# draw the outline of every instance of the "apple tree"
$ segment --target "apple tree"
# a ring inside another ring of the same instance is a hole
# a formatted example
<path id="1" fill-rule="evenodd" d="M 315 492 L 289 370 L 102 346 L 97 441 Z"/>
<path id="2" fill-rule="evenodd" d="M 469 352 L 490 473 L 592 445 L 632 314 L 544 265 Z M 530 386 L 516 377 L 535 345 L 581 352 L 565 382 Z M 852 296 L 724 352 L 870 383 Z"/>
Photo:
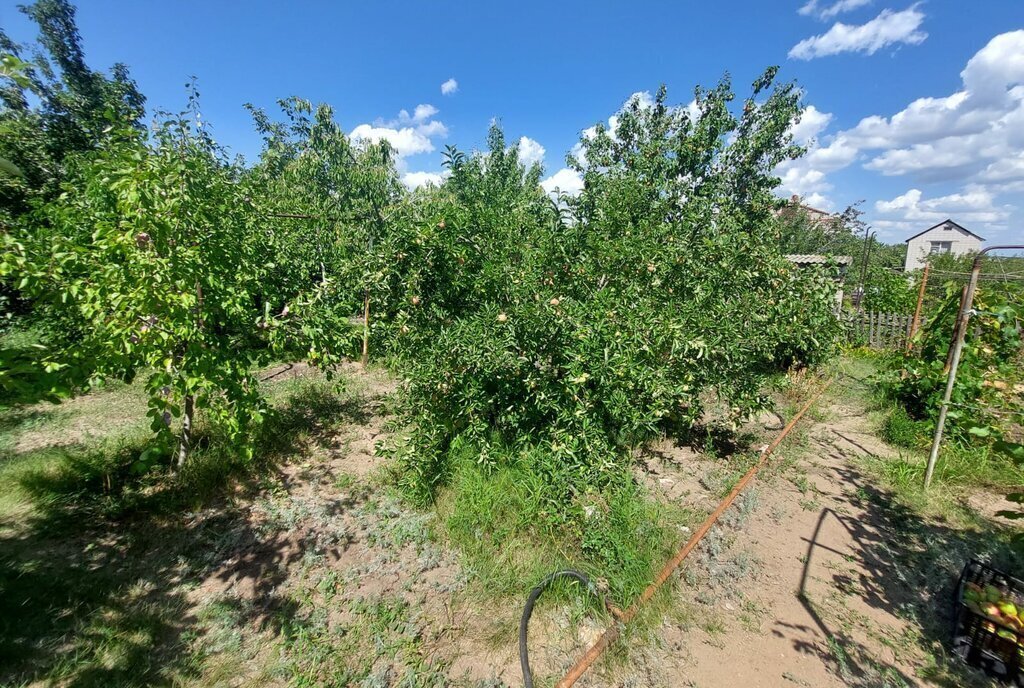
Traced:
<path id="1" fill-rule="evenodd" d="M 172 453 L 175 467 L 183 466 L 193 441 L 197 409 L 245 455 L 251 455 L 255 431 L 267 410 L 252 370 L 269 360 L 276 348 L 302 346 L 311 361 L 330 364 L 335 359 L 334 336 L 312 315 L 324 312 L 323 295 L 331 286 L 328 278 L 301 281 L 292 289 L 269 292 L 263 283 L 275 264 L 273 237 L 277 228 L 252 205 L 240 180 L 242 169 L 229 161 L 206 132 L 193 100 L 192 115 L 167 118 L 148 137 L 133 126 L 121 126 L 102 150 L 79 155 L 71 161 L 62 193 L 4 236 L 4 256 L 0 263 L 0 274 L 29 295 L 62 311 L 78 331 L 46 353 L 46 369 L 63 373 L 66 384 L 84 390 L 105 378 L 129 379 L 145 374 L 149 411 L 157 442 L 141 459 L 143 466 Z"/>

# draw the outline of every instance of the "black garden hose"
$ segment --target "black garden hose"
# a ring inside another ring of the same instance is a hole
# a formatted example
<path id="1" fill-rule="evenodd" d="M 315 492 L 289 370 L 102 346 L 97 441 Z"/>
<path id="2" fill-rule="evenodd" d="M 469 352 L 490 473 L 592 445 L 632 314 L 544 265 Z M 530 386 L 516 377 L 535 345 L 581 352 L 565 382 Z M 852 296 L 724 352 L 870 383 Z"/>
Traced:
<path id="1" fill-rule="evenodd" d="M 572 569 L 567 569 L 554 572 L 547 576 L 535 587 L 531 591 L 527 599 L 520 622 L 519 631 L 519 649 L 521 666 L 525 688 L 533 688 L 533 681 L 529 663 L 527 637 L 528 625 L 536 602 L 540 596 L 555 579 L 562 578 L 571 578 L 577 580 L 585 589 L 588 593 L 600 599 L 599 594 L 586 574 L 580 571 Z"/>

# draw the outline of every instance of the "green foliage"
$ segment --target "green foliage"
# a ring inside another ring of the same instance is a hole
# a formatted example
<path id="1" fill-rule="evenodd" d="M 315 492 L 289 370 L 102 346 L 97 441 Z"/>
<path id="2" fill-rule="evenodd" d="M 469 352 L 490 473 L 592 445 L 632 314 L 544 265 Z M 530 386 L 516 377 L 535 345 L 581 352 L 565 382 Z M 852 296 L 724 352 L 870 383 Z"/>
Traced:
<path id="1" fill-rule="evenodd" d="M 841 213 L 824 218 L 817 218 L 799 205 L 788 202 L 780 209 L 775 220 L 775 228 L 776 240 L 784 254 L 817 254 L 835 256 L 845 255 L 858 256 L 863 252 L 863 224 L 859 219 L 861 213 L 855 206 L 851 206 Z"/>
<path id="2" fill-rule="evenodd" d="M 643 498 L 628 473 L 623 472 L 609 487 L 574 505 L 571 523 L 554 526 L 545 496 L 547 490 L 544 474 L 537 465 L 551 459 L 539 449 L 520 457 L 505 456 L 496 468 L 478 465 L 470 454 L 455 462 L 457 467 L 447 487 L 440 492 L 439 510 L 444 519 L 445 534 L 467 555 L 467 565 L 492 595 L 520 595 L 525 581 L 536 581 L 557 567 L 573 567 L 599 572 L 607 581 L 613 599 L 631 600 L 646 587 L 655 568 L 668 557 L 677 541 L 674 526 L 688 523 L 686 515 Z"/>
<path id="3" fill-rule="evenodd" d="M 869 265 L 865 279 L 863 305 L 866 310 L 884 313 L 909 314 L 914 312 L 917 296 L 917 285 L 916 280 L 909 280 L 907 274 L 879 265 Z"/>
<path id="4" fill-rule="evenodd" d="M 266 410 L 252 371 L 269 360 L 275 350 L 301 347 L 311 362 L 329 364 L 337 358 L 334 331 L 323 324 L 333 310 L 324 303 L 332 283 L 326 278 L 285 288 L 268 277 L 277 276 L 273 243 L 265 241 L 270 228 L 245 196 L 237 168 L 225 160 L 196 117 L 195 127 L 183 118 L 168 119 L 154 132 L 152 144 L 134 129 L 123 129 L 115 144 L 76 159 L 62 195 L 39 210 L 22 230 L 7 235 L 0 275 L 18 280 L 16 286 L 74 323 L 76 336 L 63 339 L 42 361 L 48 371 L 62 370 L 67 390 L 87 386 L 102 378 L 132 379 L 139 371 L 146 373 L 150 415 L 159 442 L 140 458 L 138 469 L 144 469 L 171 449 L 172 419 L 183 415 L 190 421 L 192 403 L 245 454 L 250 454 L 253 435 Z"/>
<path id="5" fill-rule="evenodd" d="M 33 201 L 52 199 L 57 194 L 67 171 L 68 156 L 104 147 L 112 135 L 112 126 L 124 122 L 138 123 L 144 113 L 144 100 L 123 64 L 114 65 L 109 76 L 88 67 L 75 21 L 75 9 L 65 0 L 39 0 L 21 9 L 39 28 L 39 49 L 28 60 L 21 57 L 24 48 L 15 44 L 0 30 L 0 142 L 0 157 L 16 169 L 17 173 L 0 174 L 0 218 L 8 219 L 28 211 Z"/>
<path id="6" fill-rule="evenodd" d="M 881 429 L 881 436 L 885 441 L 894 446 L 911 449 L 916 448 L 921 448 L 927 441 L 930 424 L 924 420 L 914 420 L 902 406 L 894 406 L 889 410 L 884 419 Z"/>
<path id="7" fill-rule="evenodd" d="M 797 93 L 789 84 L 769 91 L 774 71 L 758 81 L 738 118 L 728 108 L 733 97 L 728 82 L 698 94 L 699 117 L 667 104 L 664 89 L 649 107 L 634 99 L 619 115 L 615 135 L 601 128 L 581 141 L 582 157 L 574 163 L 586 180 L 582 196 L 553 205 L 538 190 L 539 168 L 525 169 L 497 129 L 491 132 L 488 153 L 468 157 L 451 151 L 448 162 L 452 175 L 440 191 L 412 199 L 410 236 L 394 262 L 409 260 L 407 300 L 396 314 L 396 350 L 405 379 L 404 401 L 414 432 L 404 453 L 407 488 L 426 499 L 450 477 L 466 447 L 479 463 L 496 469 L 502 455 L 528 454 L 544 480 L 545 513 L 553 520 L 566 519 L 584 495 L 615 483 L 628 449 L 653 437 L 667 424 L 687 425 L 700 417 L 709 390 L 728 402 L 735 420 L 764 406 L 763 388 L 774 372 L 793 363 L 815 363 L 829 352 L 837 325 L 831 311 L 832 286 L 823 275 L 800 272 L 783 258 L 773 238 L 775 164 L 799 153 L 785 134 L 797 107 Z"/>
<path id="8" fill-rule="evenodd" d="M 356 333 L 347 319 L 361 310 L 365 295 L 375 304 L 392 302 L 398 273 L 388 263 L 394 254 L 388 245 L 394 225 L 390 217 L 402 192 L 388 142 L 353 144 L 334 120 L 332 110 L 325 104 L 313 109 L 310 103 L 294 98 L 279 103 L 288 123 L 274 122 L 262 111 L 249 107 L 265 143 L 258 163 L 243 176 L 249 199 L 262 216 L 273 219 L 276 228 L 266 236 L 273 263 L 267 266 L 263 279 L 268 296 L 286 299 L 316 283 L 320 289 L 317 312 L 322 330 L 350 344 Z"/>
<path id="9" fill-rule="evenodd" d="M 916 302 L 917 286 L 902 272 L 905 253 L 905 245 L 887 245 L 880 242 L 860 218 L 863 213 L 855 206 L 851 206 L 841 213 L 824 220 L 816 219 L 798 206 L 787 204 L 779 213 L 775 223 L 777 240 L 783 252 L 791 254 L 819 254 L 831 256 L 849 256 L 854 260 L 846 270 L 844 279 L 845 289 L 849 295 L 862 287 L 864 291 L 862 306 L 871 311 L 889 313 L 912 313 Z"/>
<path id="10" fill-rule="evenodd" d="M 936 475 L 944 481 L 956 480 L 960 472 L 972 483 L 985 482 L 1019 484 L 1024 452 L 1020 428 L 1024 425 L 1024 353 L 1019 299 L 1008 298 L 1005 285 L 994 284 L 977 290 L 974 302 L 975 316 L 970 320 L 947 417 L 946 436 L 952 439 L 940 454 Z M 923 327 L 919 339 L 920 348 L 912 355 L 898 358 L 880 378 L 882 392 L 899 404 L 889 415 L 883 429 L 887 440 L 899 446 L 921 445 L 933 427 L 946 383 L 945 366 L 961 296 L 955 284 L 949 284 L 945 299 L 935 316 Z M 1024 512 L 1009 508 L 999 514 L 1011 518 L 1024 518 Z M 1019 503 L 1021 496 L 1015 492 L 1006 497 L 1010 502 Z"/>
<path id="11" fill-rule="evenodd" d="M 203 126 L 194 90 L 187 114 L 163 118 L 148 134 L 137 126 L 142 104 L 117 69 L 113 81 L 86 69 L 69 7 L 49 0 L 32 8 L 64 85 L 43 113 L 24 110 L 12 120 L 34 135 L 61 136 L 60 174 L 26 195 L 4 242 L 0 278 L 33 300 L 46 334 L 33 364 L 12 366 L 3 383 L 41 396 L 85 390 L 104 379 L 146 378 L 150 423 L 158 439 L 131 466 L 141 472 L 164 460 L 180 427 L 179 461 L 190 448 L 193 409 L 242 457 L 251 455 L 267 406 L 252 372 L 276 356 L 298 356 L 328 368 L 355 347 L 361 333 L 356 317 L 369 305 L 374 353 L 388 355 L 403 379 L 402 405 L 410 436 L 398 452 L 408 493 L 427 501 L 469 465 L 485 476 L 513 470 L 528 474 L 530 514 L 569 533 L 589 560 L 638 572 L 649 563 L 623 544 L 643 518 L 628 467 L 628 451 L 669 429 L 685 429 L 700 419 L 709 400 L 721 401 L 733 423 L 765 407 L 767 386 L 778 371 L 793 365 L 815 365 L 831 353 L 837 329 L 830 274 L 795 268 L 779 251 L 775 167 L 801 153 L 788 133 L 800 107 L 793 84 L 774 85 L 776 69 L 767 70 L 738 108 L 729 81 L 696 93 L 697 111 L 668 105 L 663 88 L 651 104 L 634 99 L 618 114 L 614 131 L 598 126 L 569 163 L 585 178 L 581 196 L 553 201 L 541 189 L 541 166 L 525 167 L 498 127 L 491 128 L 486 153 L 446 152 L 449 179 L 439 188 L 404 192 L 387 142 L 350 142 L 327 108 L 294 98 L 281 101 L 282 122 L 250 107 L 265 146 L 254 166 L 229 160 Z M 607 515 L 610 541 L 582 529 L 589 506 Z M 5 61 L 12 83 L 36 79 L 36 67 Z M 32 161 L 10 158 L 30 178 Z"/>
<path id="12" fill-rule="evenodd" d="M 966 432 L 970 426 L 992 424 L 1000 413 L 1019 414 L 1023 407 L 1017 386 L 1021 377 L 1020 363 L 1022 340 L 1022 327 L 1018 304 L 1008 300 L 999 290 L 982 287 L 977 290 L 974 303 L 975 316 L 970 319 L 952 396 L 951 427 Z M 945 368 L 960 302 L 960 293 L 950 287 L 945 299 L 933 316 L 922 325 L 913 354 L 895 358 L 888 372 L 880 378 L 883 392 L 906 409 L 913 419 L 935 419 L 946 382 Z"/>

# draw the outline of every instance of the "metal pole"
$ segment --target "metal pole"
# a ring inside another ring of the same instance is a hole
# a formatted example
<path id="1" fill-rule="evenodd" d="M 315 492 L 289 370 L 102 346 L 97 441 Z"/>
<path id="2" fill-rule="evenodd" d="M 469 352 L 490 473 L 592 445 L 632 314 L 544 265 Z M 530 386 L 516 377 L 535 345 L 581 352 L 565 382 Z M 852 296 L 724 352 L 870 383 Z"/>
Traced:
<path id="1" fill-rule="evenodd" d="M 362 346 L 361 364 L 364 369 L 368 366 L 368 349 L 370 329 L 369 319 L 370 309 L 370 300 L 369 291 L 366 291 L 364 297 L 363 341 Z"/>
<path id="2" fill-rule="evenodd" d="M 869 234 L 870 226 L 865 226 L 865 237 L 864 250 L 862 256 L 862 263 L 860 279 L 860 294 L 858 308 L 862 310 L 865 297 L 865 284 L 867 267 L 869 252 Z"/>
<path id="3" fill-rule="evenodd" d="M 910 332 L 907 339 L 905 352 L 909 354 L 912 348 L 912 342 L 913 338 L 916 333 L 919 326 L 921 310 L 930 267 L 930 263 L 926 263 L 923 272 L 916 306 L 911 326 Z"/>
<path id="4" fill-rule="evenodd" d="M 924 485 L 926 489 L 930 486 L 937 458 L 954 385 L 971 312 L 975 290 L 980 273 L 982 259 L 987 252 L 995 250 L 1024 250 L 1024 245 L 1010 245 L 1008 246 L 993 246 L 981 250 L 975 258 L 969 282 L 963 294 L 957 319 L 948 376 L 925 474 Z"/>

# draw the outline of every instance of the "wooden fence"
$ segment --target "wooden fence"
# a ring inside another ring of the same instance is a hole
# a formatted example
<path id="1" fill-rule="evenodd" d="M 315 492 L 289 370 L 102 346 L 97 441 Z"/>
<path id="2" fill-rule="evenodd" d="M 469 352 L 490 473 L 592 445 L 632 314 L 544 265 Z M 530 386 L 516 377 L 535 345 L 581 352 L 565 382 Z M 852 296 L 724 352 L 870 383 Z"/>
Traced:
<path id="1" fill-rule="evenodd" d="M 841 316 L 844 326 L 848 343 L 856 345 L 880 349 L 901 349 L 905 347 L 910 331 L 913 316 L 906 314 L 883 313 L 872 311 L 857 311 L 850 313 L 845 313 Z"/>

